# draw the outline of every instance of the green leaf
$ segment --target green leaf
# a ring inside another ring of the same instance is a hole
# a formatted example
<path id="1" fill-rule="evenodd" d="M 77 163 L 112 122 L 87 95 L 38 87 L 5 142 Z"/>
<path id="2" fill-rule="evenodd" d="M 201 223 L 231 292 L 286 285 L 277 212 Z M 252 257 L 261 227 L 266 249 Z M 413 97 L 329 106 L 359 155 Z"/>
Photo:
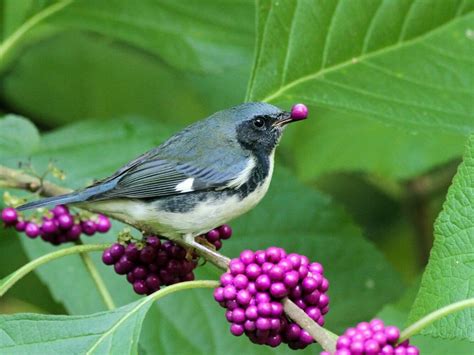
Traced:
<path id="1" fill-rule="evenodd" d="M 282 145 L 286 152 L 290 152 L 296 172 L 300 178 L 306 181 L 311 181 L 318 177 L 331 172 L 352 171 L 367 171 L 383 177 L 388 177 L 396 179 L 406 179 L 427 172 L 434 166 L 440 165 L 461 155 L 464 145 L 465 137 L 452 133 L 435 133 L 424 130 L 407 130 L 399 125 L 393 126 L 378 122 L 361 115 L 349 114 L 325 108 L 317 108 L 307 121 L 290 127 L 286 130 Z"/>
<path id="2" fill-rule="evenodd" d="M 473 87 L 474 75 L 472 68 L 474 53 L 473 41 L 470 31 L 474 24 L 474 1 L 350 1 L 275 1 L 261 1 L 258 7 L 258 47 L 247 97 L 249 101 L 270 101 L 286 108 L 299 101 L 309 104 L 311 113 L 310 120 L 300 125 L 293 152 L 298 169 L 305 178 L 331 170 L 364 169 L 397 177 L 405 177 L 418 173 L 461 153 L 463 138 L 474 129 Z M 422 150 L 406 155 L 406 147 L 414 143 Z M 319 157 L 309 166 L 307 157 Z M 438 149 L 432 150 L 433 141 L 438 142 Z M 337 145 L 335 150 L 320 148 Z M 423 163 L 416 167 L 421 158 Z"/>
<path id="3" fill-rule="evenodd" d="M 448 193 L 443 209 L 435 223 L 435 239 L 428 265 L 423 276 L 421 287 L 410 314 L 409 318 L 412 323 L 425 315 L 442 307 L 455 302 L 474 297 L 474 289 L 471 287 L 474 263 L 474 236 L 473 232 L 474 224 L 474 136 L 469 141 L 463 162 L 460 166 Z M 466 309 L 443 318 L 426 329 L 425 333 L 438 337 L 474 340 L 474 309 Z"/>
<path id="4" fill-rule="evenodd" d="M 0 59 L 2 52 L 15 52 L 32 36 L 43 23 L 55 27 L 55 31 L 66 29 L 76 29 L 98 33 L 123 41 L 158 56 L 169 66 L 196 72 L 219 72 L 231 67 L 243 65 L 249 62 L 248 49 L 253 43 L 253 5 L 251 1 L 226 1 L 226 10 L 233 16 L 222 16 L 222 4 L 213 0 L 189 1 L 183 4 L 168 0 L 146 0 L 135 3 L 119 0 L 100 2 L 88 0 L 64 1 L 45 7 L 17 29 L 17 33 L 21 33 L 12 45 L 5 49 L 0 48 Z M 11 37 L 18 35 L 13 33 Z"/>
<path id="5" fill-rule="evenodd" d="M 467 355 L 472 354 L 472 345 L 469 341 L 453 340 L 437 338 L 425 335 L 417 335 L 410 338 L 410 343 L 413 344 L 419 348 L 421 354 L 440 355 L 450 354 Z M 413 286 L 408 289 L 402 297 L 395 303 L 386 305 L 378 314 L 377 317 L 383 320 L 388 325 L 394 325 L 398 327 L 402 330 L 407 324 L 408 313 L 417 293 L 419 286 L 419 282 L 416 282 Z"/>
<path id="6" fill-rule="evenodd" d="M 29 314 L 19 314 L 11 316 L 0 316 L 0 325 L 2 329 L 0 337 L 0 351 L 10 354 L 38 353 L 77 353 L 100 354 L 117 352 L 130 354 L 137 353 L 138 337 L 144 317 L 151 304 L 150 302 L 142 305 L 143 301 L 139 301 L 111 311 L 82 316 L 64 316 Z"/>
<path id="7" fill-rule="evenodd" d="M 22 156 L 27 157 L 30 153 L 34 152 L 38 145 L 40 139 L 38 131 L 32 123 L 26 119 L 19 116 L 11 115 L 7 115 L 0 119 L 0 160 L 3 162 L 7 157 L 16 156 Z"/>
<path id="8" fill-rule="evenodd" d="M 53 353 L 77 353 L 96 354 L 113 353 L 138 354 L 138 341 L 143 321 L 153 301 L 177 291 L 195 287 L 215 287 L 215 281 L 195 281 L 172 286 L 162 290 L 141 300 L 107 312 L 103 312 L 82 316 L 63 316 L 28 314 L 19 314 L 11 316 L 0 316 L 0 350 L 6 353 L 13 354 L 36 353 L 40 354 Z"/>
<path id="9" fill-rule="evenodd" d="M 154 57 L 110 39 L 82 33 L 68 31 L 57 35 L 26 51 L 11 70 L 5 74 L 0 87 L 0 95 L 10 105 L 23 112 L 32 112 L 36 121 L 48 126 L 62 124 L 86 118 L 94 118 L 109 119 L 133 114 L 171 122 L 184 122 L 204 116 L 208 109 L 197 92 L 183 76 Z M 175 102 L 183 103 L 177 109 Z M 64 77 L 69 78 L 64 86 Z"/>

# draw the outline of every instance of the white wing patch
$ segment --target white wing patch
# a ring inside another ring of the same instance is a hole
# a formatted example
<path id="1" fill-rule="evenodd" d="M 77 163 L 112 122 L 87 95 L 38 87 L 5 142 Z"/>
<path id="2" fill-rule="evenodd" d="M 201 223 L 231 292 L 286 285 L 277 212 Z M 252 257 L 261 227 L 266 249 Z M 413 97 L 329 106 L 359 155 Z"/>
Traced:
<path id="1" fill-rule="evenodd" d="M 194 178 L 189 178 L 176 185 L 175 190 L 182 193 L 188 192 L 192 192 L 193 190 L 192 185 L 193 187 Z"/>
<path id="2" fill-rule="evenodd" d="M 240 187 L 247 182 L 252 172 L 256 165 L 255 160 L 254 158 L 250 158 L 248 161 L 246 166 L 239 175 L 228 183 L 226 187 L 231 188 L 238 188 Z"/>

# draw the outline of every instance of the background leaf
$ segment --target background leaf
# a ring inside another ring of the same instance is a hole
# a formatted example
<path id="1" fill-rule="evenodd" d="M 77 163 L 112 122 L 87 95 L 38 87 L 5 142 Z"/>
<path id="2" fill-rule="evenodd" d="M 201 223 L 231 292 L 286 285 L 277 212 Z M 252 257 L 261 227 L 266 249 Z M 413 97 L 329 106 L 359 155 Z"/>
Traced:
<path id="1" fill-rule="evenodd" d="M 473 219 L 474 209 L 473 201 L 474 197 L 474 137 L 470 138 L 463 160 L 450 188 L 442 211 L 435 224 L 435 240 L 428 265 L 424 273 L 420 289 L 410 314 L 409 321 L 414 322 L 426 314 L 454 302 L 469 298 L 474 297 L 474 291 L 471 286 L 473 273 L 474 259 L 474 223 Z M 425 332 L 438 337 L 474 340 L 474 309 L 467 309 L 441 319 L 428 328 Z"/>
<path id="2" fill-rule="evenodd" d="M 462 138 L 473 130 L 473 90 L 474 75 L 471 69 L 474 48 L 469 32 L 474 22 L 472 1 L 361 1 L 315 2 L 302 1 L 262 1 L 258 9 L 259 48 L 255 60 L 247 97 L 249 101 L 262 100 L 269 101 L 285 107 L 299 101 L 310 104 L 314 120 L 310 128 L 301 126 L 291 143 L 293 161 L 303 177 L 310 178 L 327 171 L 361 169 L 396 177 L 409 177 L 462 153 Z M 416 144 L 417 152 L 408 155 L 405 148 Z M 320 149 L 328 145 L 337 149 Z M 437 148 L 432 145 L 433 140 L 438 143 Z"/>
<path id="3" fill-rule="evenodd" d="M 2 161 L 10 156 L 17 156 L 28 155 L 37 148 L 40 139 L 38 131 L 34 125 L 29 121 L 21 117 L 13 115 L 7 115 L 0 119 L 0 158 Z M 20 135 L 17 133 L 21 132 Z"/>
<path id="4" fill-rule="evenodd" d="M 84 316 L 60 316 L 29 314 L 20 314 L 9 316 L 0 316 L 0 351 L 11 354 L 21 354 L 30 353 L 34 354 L 57 353 L 82 353 L 93 354 L 116 353 L 130 354 L 137 353 L 138 339 L 143 320 L 152 302 L 145 303 L 141 300 L 113 310 Z"/>

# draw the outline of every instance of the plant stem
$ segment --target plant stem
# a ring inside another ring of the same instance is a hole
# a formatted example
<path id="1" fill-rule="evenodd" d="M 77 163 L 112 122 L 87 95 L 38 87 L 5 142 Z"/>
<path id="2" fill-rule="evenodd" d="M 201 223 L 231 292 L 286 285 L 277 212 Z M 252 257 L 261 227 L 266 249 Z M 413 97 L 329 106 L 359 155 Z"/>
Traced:
<path id="1" fill-rule="evenodd" d="M 166 287 L 150 295 L 145 298 L 144 303 L 148 301 L 156 301 L 172 293 L 184 290 L 198 288 L 216 288 L 221 284 L 217 281 L 213 280 L 197 280 L 195 281 L 190 281 L 182 282 L 172 285 Z"/>
<path id="2" fill-rule="evenodd" d="M 112 310 L 116 308 L 115 304 L 104 282 L 90 256 L 85 253 L 81 253 L 81 257 L 86 267 L 90 273 L 93 280 L 96 285 L 99 292 L 108 310 Z"/>
<path id="3" fill-rule="evenodd" d="M 430 325 L 441 318 L 446 316 L 452 313 L 460 311 L 474 306 L 474 298 L 470 298 L 465 300 L 464 300 L 453 303 L 447 306 L 441 308 L 427 315 L 411 325 L 407 328 L 401 332 L 400 339 L 399 341 L 401 342 L 420 332 L 424 328 Z"/>
<path id="4" fill-rule="evenodd" d="M 289 317 L 295 321 L 313 337 L 323 348 L 323 349 L 332 353 L 336 351 L 336 342 L 338 337 L 337 335 L 322 327 L 307 316 L 305 312 L 290 300 L 286 297 L 282 302 L 285 312 Z"/>
<path id="5" fill-rule="evenodd" d="M 7 54 L 21 39 L 25 34 L 38 24 L 47 18 L 53 15 L 65 7 L 69 5 L 74 1 L 71 0 L 66 0 L 54 4 L 47 7 L 33 16 L 24 23 L 3 42 L 0 46 L 0 62 L 4 60 Z"/>
<path id="6" fill-rule="evenodd" d="M 42 256 L 36 259 L 31 261 L 0 281 L 0 297 L 4 295 L 6 291 L 12 287 L 15 283 L 21 279 L 30 272 L 42 265 L 50 261 L 69 255 L 79 253 L 84 253 L 94 251 L 100 251 L 104 250 L 110 246 L 109 244 L 91 244 L 87 245 L 80 245 L 58 250 Z"/>

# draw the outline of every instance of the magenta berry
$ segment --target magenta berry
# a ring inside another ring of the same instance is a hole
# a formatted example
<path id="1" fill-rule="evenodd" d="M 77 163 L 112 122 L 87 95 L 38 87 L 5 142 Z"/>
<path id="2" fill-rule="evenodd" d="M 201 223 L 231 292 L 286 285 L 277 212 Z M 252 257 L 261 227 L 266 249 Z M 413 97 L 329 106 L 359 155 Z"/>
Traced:
<path id="1" fill-rule="evenodd" d="M 287 296 L 304 310 L 312 318 L 320 324 L 324 324 L 324 314 L 329 310 L 328 305 L 329 299 L 320 288 L 326 280 L 325 286 L 329 284 L 322 274 L 322 267 L 317 263 L 310 263 L 306 257 L 296 254 L 287 254 L 282 248 L 271 247 L 265 250 L 254 251 L 244 250 L 237 259 L 232 259 L 229 265 L 229 272 L 221 276 L 221 286 L 214 291 L 214 299 L 230 312 L 225 315 L 231 324 L 243 324 L 244 333 L 253 343 L 264 344 L 273 347 L 285 342 L 293 349 L 302 349 L 313 342 L 312 337 L 291 320 L 287 319 L 280 301 Z M 237 319 L 234 313 L 238 308 Z"/>
<path id="2" fill-rule="evenodd" d="M 68 230 L 69 229 L 74 225 L 74 218 L 69 214 L 67 212 L 56 217 L 56 220 L 59 227 L 60 228 L 64 230 Z"/>
<path id="3" fill-rule="evenodd" d="M 15 225 L 15 230 L 19 232 L 24 232 L 27 224 L 27 221 L 19 220 Z"/>
<path id="4" fill-rule="evenodd" d="M 102 257 L 103 262 L 108 265 L 113 265 L 115 272 L 121 275 L 126 275 L 127 281 L 132 284 L 134 291 L 139 294 L 149 294 L 159 290 L 163 286 L 169 285 L 180 282 L 194 280 L 194 276 L 193 271 L 197 264 L 196 260 L 187 260 L 187 253 L 183 248 L 170 241 L 166 241 L 162 242 L 159 237 L 153 236 L 148 236 L 139 243 L 130 242 L 125 245 L 117 242 L 103 252 Z M 232 284 L 233 276 L 228 274 L 229 278 L 228 283 L 233 289 L 226 292 L 226 296 L 234 299 L 236 294 L 236 288 Z M 215 293 L 216 298 L 224 300 L 225 299 L 223 290 Z M 245 304 L 245 294 L 241 298 Z M 244 282 L 243 278 L 239 282 Z"/>
<path id="5" fill-rule="evenodd" d="M 58 225 L 56 220 L 54 219 L 45 219 L 42 224 L 41 227 L 42 232 L 46 233 L 47 234 L 54 234 L 58 229 Z"/>
<path id="6" fill-rule="evenodd" d="M 14 209 L 9 207 L 2 210 L 2 219 L 7 227 L 14 227 L 19 232 L 24 232 L 29 238 L 35 238 L 40 235 L 42 240 L 55 245 L 59 245 L 68 242 L 77 241 L 82 233 L 91 236 L 98 232 L 104 233 L 110 229 L 111 225 L 109 219 L 103 215 L 99 215 L 96 222 L 83 218 L 79 215 L 71 215 L 67 207 L 63 205 L 58 205 L 45 214 L 44 213 L 41 225 L 38 225 L 34 222 L 21 218 L 18 212 Z M 74 222 L 78 219 L 78 223 Z"/>
<path id="7" fill-rule="evenodd" d="M 354 354 L 367 355 L 392 355 L 401 354 L 406 355 L 410 354 L 415 355 L 419 355 L 419 350 L 415 346 L 409 345 L 408 341 L 397 344 L 400 336 L 400 332 L 396 326 L 389 326 L 385 327 L 384 322 L 378 319 L 374 319 L 369 322 L 360 322 L 354 328 L 349 328 L 337 339 L 335 355 L 350 355 Z M 320 355 L 332 355 L 328 352 L 321 352 Z"/>
<path id="8" fill-rule="evenodd" d="M 308 110 L 307 106 L 301 103 L 298 103 L 293 106 L 291 110 L 291 118 L 295 120 L 301 120 L 307 118 L 308 114 Z"/>
<path id="9" fill-rule="evenodd" d="M 18 215 L 17 211 L 13 208 L 11 207 L 7 207 L 2 210 L 1 217 L 2 221 L 8 226 L 12 226 L 15 225 L 18 220 Z"/>
<path id="10" fill-rule="evenodd" d="M 33 238 L 35 238 L 39 236 L 41 231 L 39 226 L 33 222 L 28 222 L 25 228 L 25 233 L 28 237 Z"/>
<path id="11" fill-rule="evenodd" d="M 110 230 L 111 226 L 111 222 L 110 221 L 106 216 L 102 215 L 98 215 L 97 221 L 96 221 L 95 225 L 97 232 L 102 233 L 106 233 Z"/>
<path id="12" fill-rule="evenodd" d="M 55 218 L 59 217 L 61 215 L 65 214 L 69 214 L 69 210 L 68 210 L 67 206 L 63 205 L 58 205 L 54 207 L 50 212 L 52 212 Z"/>
<path id="13" fill-rule="evenodd" d="M 232 234 L 232 230 L 230 226 L 226 225 L 223 225 L 210 231 L 205 234 L 204 236 L 209 243 L 213 245 L 216 250 L 220 250 L 223 244 L 223 242 L 222 241 L 230 238 Z"/>

